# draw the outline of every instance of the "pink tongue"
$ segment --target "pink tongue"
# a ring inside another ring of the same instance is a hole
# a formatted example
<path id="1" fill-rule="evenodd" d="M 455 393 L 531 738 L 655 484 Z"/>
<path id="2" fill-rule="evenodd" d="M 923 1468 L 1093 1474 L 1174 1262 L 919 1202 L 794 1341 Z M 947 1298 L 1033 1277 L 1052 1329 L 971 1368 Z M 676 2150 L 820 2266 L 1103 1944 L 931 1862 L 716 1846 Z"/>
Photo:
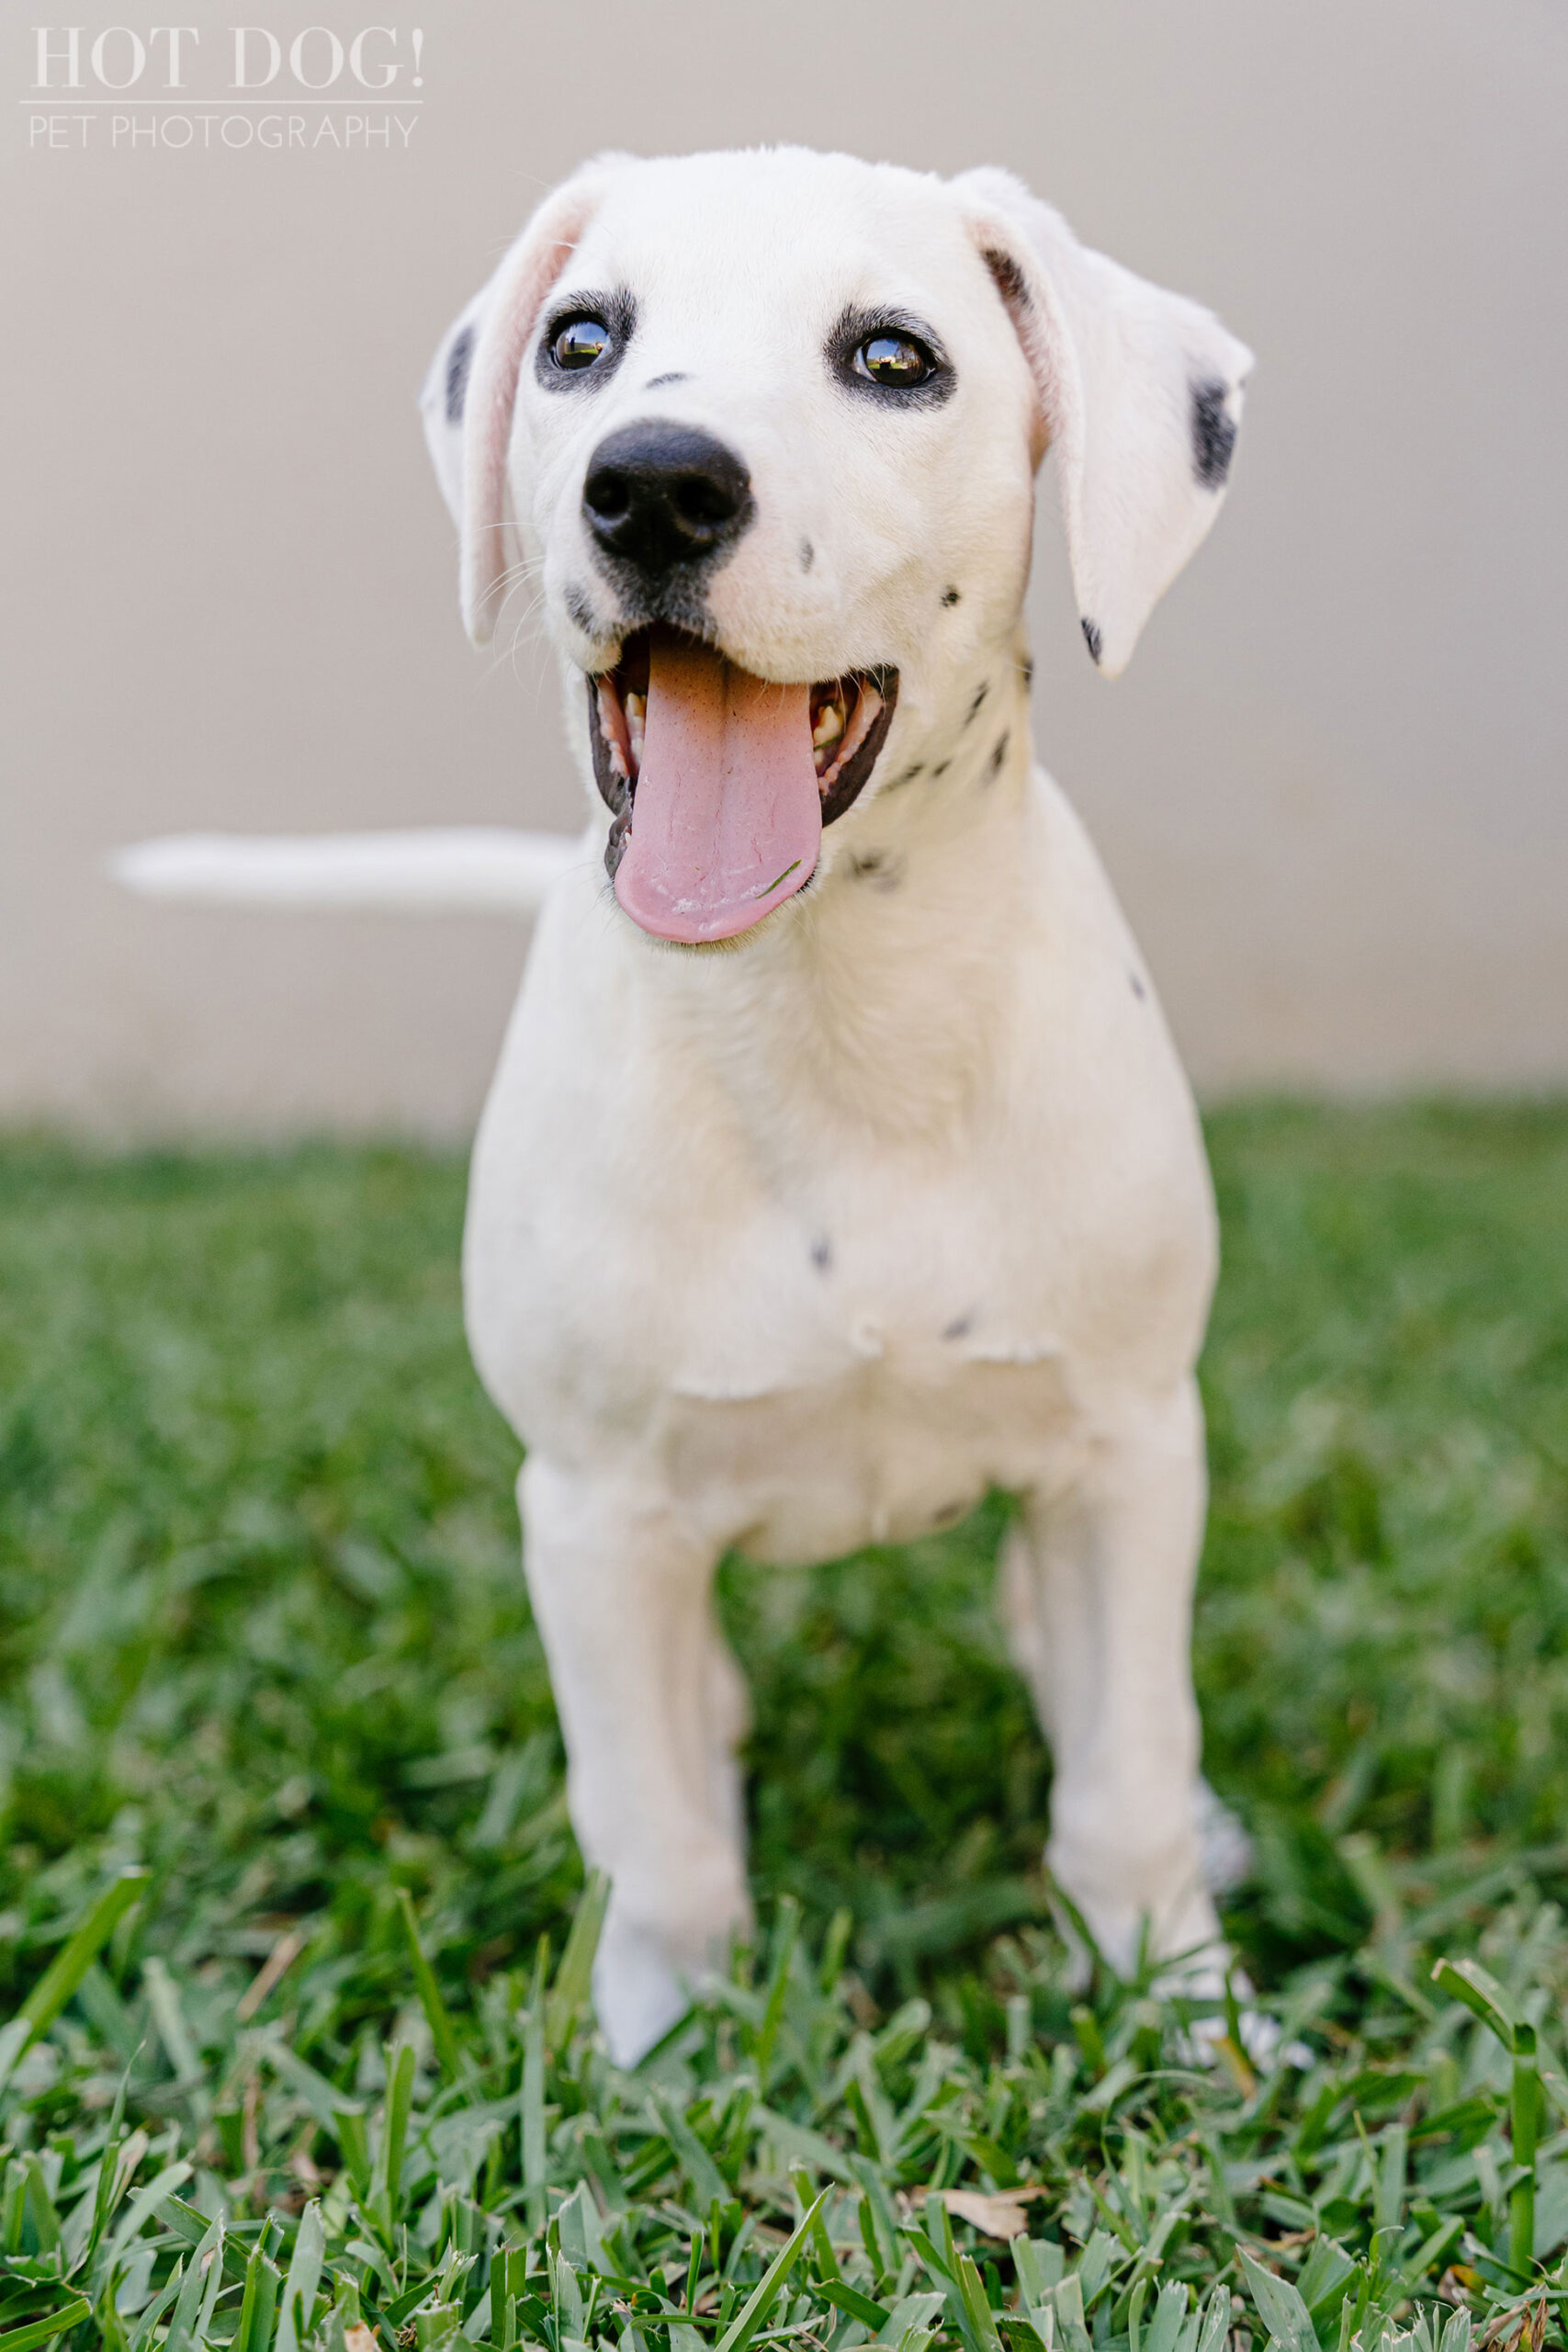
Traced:
<path id="1" fill-rule="evenodd" d="M 769 684 L 696 644 L 660 633 L 652 641 L 643 748 L 631 827 L 614 883 L 618 903 L 646 932 L 689 944 L 725 938 L 745 931 L 810 879 L 820 849 L 821 799 L 811 740 L 808 684 Z"/>

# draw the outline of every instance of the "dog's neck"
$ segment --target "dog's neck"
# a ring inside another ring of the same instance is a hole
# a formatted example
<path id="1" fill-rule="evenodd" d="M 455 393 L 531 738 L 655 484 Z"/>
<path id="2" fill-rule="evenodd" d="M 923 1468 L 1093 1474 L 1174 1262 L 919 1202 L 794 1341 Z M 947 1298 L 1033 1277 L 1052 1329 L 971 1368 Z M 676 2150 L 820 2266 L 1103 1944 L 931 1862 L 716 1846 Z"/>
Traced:
<path id="1" fill-rule="evenodd" d="M 813 1150 L 826 1128 L 856 1130 L 920 1150 L 966 1136 L 995 1095 L 1014 1000 L 1014 959 L 1026 915 L 1025 831 L 1032 752 L 1027 662 L 1011 650 L 977 668 L 871 796 L 840 820 L 828 869 L 807 895 L 731 951 L 638 951 L 641 976 L 681 1035 L 681 1048 L 710 1066 L 756 1144 L 770 1157 Z"/>

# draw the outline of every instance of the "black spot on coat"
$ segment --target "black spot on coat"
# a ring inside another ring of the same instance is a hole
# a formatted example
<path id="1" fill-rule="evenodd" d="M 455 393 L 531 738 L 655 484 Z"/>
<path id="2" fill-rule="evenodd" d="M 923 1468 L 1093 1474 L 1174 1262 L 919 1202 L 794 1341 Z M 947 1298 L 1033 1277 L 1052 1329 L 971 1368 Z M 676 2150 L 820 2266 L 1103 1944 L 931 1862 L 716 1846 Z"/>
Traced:
<path id="1" fill-rule="evenodd" d="M 1000 772 L 1006 759 L 1010 741 L 1010 730 L 1004 729 L 995 744 L 988 762 L 987 781 L 994 779 Z"/>
<path id="2" fill-rule="evenodd" d="M 963 723 L 966 728 L 978 713 L 987 696 L 989 681 L 983 681 L 976 693 Z"/>
<path id="3" fill-rule="evenodd" d="M 811 1243 L 810 1253 L 811 1262 L 818 1271 L 825 1274 L 831 1271 L 833 1261 L 833 1252 L 830 1238 L 824 1234 Z"/>
<path id="4" fill-rule="evenodd" d="M 945 607 L 954 607 L 960 601 L 960 590 L 955 586 L 950 586 L 943 592 L 941 601 Z"/>
<path id="5" fill-rule="evenodd" d="M 1191 387 L 1191 421 L 1194 469 L 1197 480 L 1204 487 L 1217 492 L 1224 485 L 1233 457 L 1238 429 L 1225 408 L 1226 386 L 1216 379 L 1195 383 Z"/>
<path id="6" fill-rule="evenodd" d="M 867 880 L 874 889 L 884 893 L 897 890 L 905 877 L 907 864 L 904 858 L 883 850 L 873 850 L 863 853 L 852 854 L 849 863 L 850 873 L 856 880 Z"/>
<path id="7" fill-rule="evenodd" d="M 460 423 L 463 417 L 467 386 L 475 342 L 475 327 L 470 322 L 455 337 L 447 354 L 445 385 L 446 417 L 448 423 L 454 424 Z"/>

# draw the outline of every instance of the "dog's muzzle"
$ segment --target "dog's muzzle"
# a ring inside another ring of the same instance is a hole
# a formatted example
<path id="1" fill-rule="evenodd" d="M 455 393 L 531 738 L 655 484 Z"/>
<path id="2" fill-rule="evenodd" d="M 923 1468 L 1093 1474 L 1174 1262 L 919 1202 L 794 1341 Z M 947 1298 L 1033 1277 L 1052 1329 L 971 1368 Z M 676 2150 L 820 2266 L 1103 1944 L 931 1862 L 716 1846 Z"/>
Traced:
<path id="1" fill-rule="evenodd" d="M 669 420 L 649 420 L 624 424 L 598 445 L 587 467 L 582 500 L 584 524 L 593 547 L 617 569 L 627 568 L 649 586 L 684 568 L 709 563 L 728 551 L 755 517 L 748 468 L 732 449 L 705 430 Z"/>

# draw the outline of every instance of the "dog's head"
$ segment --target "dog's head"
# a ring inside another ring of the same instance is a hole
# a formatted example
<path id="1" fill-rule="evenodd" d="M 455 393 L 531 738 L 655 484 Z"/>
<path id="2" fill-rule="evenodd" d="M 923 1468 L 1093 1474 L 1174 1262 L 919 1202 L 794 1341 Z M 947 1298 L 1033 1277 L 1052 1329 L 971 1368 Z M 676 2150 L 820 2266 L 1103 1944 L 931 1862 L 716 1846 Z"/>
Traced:
<path id="1" fill-rule="evenodd" d="M 613 819 L 605 857 L 621 906 L 649 933 L 693 944 L 735 936 L 794 896 L 818 868 L 824 828 L 932 741 L 980 662 L 1014 636 L 1030 560 L 1033 475 L 1047 445 L 1057 447 L 1068 546 L 1086 644 L 1108 674 L 1122 668 L 1152 605 L 1209 528 L 1224 492 L 1250 356 L 1208 312 L 1079 246 L 1064 221 L 1006 173 L 979 170 L 951 182 L 842 156 L 779 150 L 644 162 L 607 156 L 551 194 L 439 348 L 421 399 L 432 456 L 460 535 L 463 617 L 477 644 L 490 639 L 510 589 L 525 574 L 565 662 L 586 680 L 585 750 Z"/>

